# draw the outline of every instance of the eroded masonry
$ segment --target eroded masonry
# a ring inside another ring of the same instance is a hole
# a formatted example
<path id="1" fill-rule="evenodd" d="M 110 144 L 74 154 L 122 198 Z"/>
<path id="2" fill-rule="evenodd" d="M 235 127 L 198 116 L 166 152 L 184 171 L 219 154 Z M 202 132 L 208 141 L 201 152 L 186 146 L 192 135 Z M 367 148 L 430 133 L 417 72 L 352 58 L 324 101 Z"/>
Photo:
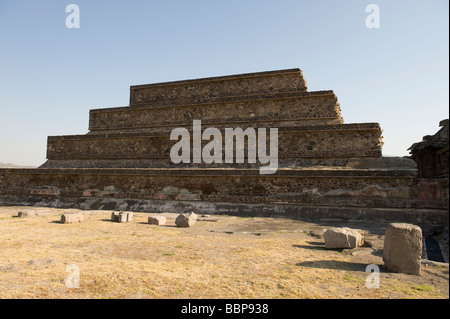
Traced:
<path id="1" fill-rule="evenodd" d="M 382 157 L 382 131 L 378 123 L 360 123 L 344 124 L 336 95 L 331 91 L 309 92 L 301 71 L 297 69 L 283 70 L 134 86 L 130 87 L 130 105 L 125 107 L 97 109 L 90 111 L 89 133 L 82 135 L 48 137 L 47 161 L 38 169 L 0 169 L 0 205 L 31 205 L 93 209 L 178 212 L 192 209 L 198 212 L 235 214 L 250 216 L 280 216 L 307 218 L 323 218 L 380 219 L 421 222 L 441 222 L 446 219 L 448 203 L 448 187 L 438 180 L 419 178 L 415 162 L 410 159 Z M 201 120 L 203 127 L 228 128 L 278 128 L 278 170 L 272 175 L 260 175 L 258 165 L 250 163 L 186 163 L 174 164 L 170 159 L 170 150 L 174 143 L 169 137 L 172 130 L 181 126 L 191 131 L 193 120 Z"/>

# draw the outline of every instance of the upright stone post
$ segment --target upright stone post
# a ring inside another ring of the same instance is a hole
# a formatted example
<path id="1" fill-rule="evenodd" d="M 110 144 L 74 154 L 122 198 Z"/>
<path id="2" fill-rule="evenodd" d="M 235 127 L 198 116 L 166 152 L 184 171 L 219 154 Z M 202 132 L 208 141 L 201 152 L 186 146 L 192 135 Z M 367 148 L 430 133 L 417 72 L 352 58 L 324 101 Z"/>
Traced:
<path id="1" fill-rule="evenodd" d="M 383 255 L 383 260 L 388 270 L 409 274 L 420 275 L 422 250 L 422 231 L 420 227 L 415 225 L 403 223 L 392 223 L 387 225 L 384 244 Z"/>

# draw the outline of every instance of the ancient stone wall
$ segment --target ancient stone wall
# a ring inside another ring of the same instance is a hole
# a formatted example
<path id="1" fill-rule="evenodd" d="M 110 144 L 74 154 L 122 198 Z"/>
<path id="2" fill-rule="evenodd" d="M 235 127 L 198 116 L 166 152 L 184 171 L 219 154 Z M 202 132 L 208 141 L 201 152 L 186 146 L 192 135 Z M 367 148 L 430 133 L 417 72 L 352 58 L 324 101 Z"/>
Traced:
<path id="1" fill-rule="evenodd" d="M 6 204 L 30 204 L 93 209 L 169 210 L 194 209 L 201 212 L 212 208 L 217 213 L 232 213 L 257 215 L 276 214 L 303 218 L 362 218 L 413 221 L 443 222 L 447 215 L 445 208 L 449 200 L 442 200 L 445 195 L 442 186 L 431 181 L 423 182 L 416 179 L 416 171 L 343 169 L 323 170 L 280 169 L 276 176 L 259 175 L 257 170 L 183 169 L 176 170 L 158 169 L 32 169 L 28 170 L 16 169 L 2 169 L 0 175 L 1 203 Z"/>
<path id="2" fill-rule="evenodd" d="M 415 171 L 405 172 L 392 171 L 388 174 L 382 171 L 338 170 L 316 170 L 280 169 L 276 178 L 259 174 L 257 170 L 244 170 L 198 169 L 184 170 L 146 169 L 107 169 L 100 171 L 93 169 L 69 169 L 62 172 L 57 169 L 20 170 L 6 169 L 2 171 L 1 187 L 6 194 L 39 194 L 44 195 L 81 196 L 90 190 L 97 189 L 97 193 L 102 192 L 108 187 L 114 190 L 106 196 L 121 198 L 163 199 L 167 198 L 174 199 L 180 194 L 192 200 L 269 202 L 283 198 L 299 202 L 312 201 L 316 198 L 346 198 L 351 197 L 369 199 L 383 199 L 387 196 L 404 200 L 410 199 L 412 194 L 409 186 L 415 177 Z M 184 190 L 184 193 L 164 193 L 166 187 L 173 187 Z"/>
<path id="3" fill-rule="evenodd" d="M 174 127 L 192 125 L 192 121 L 201 119 L 204 125 L 215 125 L 227 123 L 241 123 L 247 125 L 251 123 L 256 123 L 260 126 L 267 126 L 267 121 L 271 127 L 292 126 L 293 121 L 297 125 L 325 124 L 338 124 L 343 123 L 337 98 L 331 90 L 312 94 L 299 93 L 294 96 L 283 97 L 279 95 L 263 96 L 246 100 L 233 101 L 229 99 L 213 100 L 209 103 L 182 105 L 166 107 L 150 107 L 132 108 L 128 107 L 90 110 L 90 126 L 91 134 L 104 130 L 130 130 L 146 129 L 164 126 Z"/>
<path id="4" fill-rule="evenodd" d="M 286 127 L 278 129 L 278 158 L 297 158 L 344 157 L 370 157 L 381 156 L 381 129 L 377 123 L 367 123 L 365 124 L 353 124 L 310 126 L 297 127 L 293 128 Z M 176 141 L 170 140 L 170 132 L 160 133 L 136 133 L 83 135 L 52 137 L 48 137 L 48 147 L 47 156 L 48 160 L 101 159 L 161 159 L 163 167 L 171 164 L 170 151 Z M 202 141 L 202 146 L 206 145 L 210 141 Z M 225 140 L 223 131 L 223 144 Z"/>
<path id="5" fill-rule="evenodd" d="M 148 104 L 153 102 L 170 101 L 174 103 L 195 99 L 199 99 L 247 95 L 266 93 L 271 93 L 297 91 L 307 91 L 307 86 L 300 69 L 291 69 L 286 70 L 252 73 L 219 77 L 180 81 L 130 86 L 130 106 L 138 106 L 141 104 Z"/>

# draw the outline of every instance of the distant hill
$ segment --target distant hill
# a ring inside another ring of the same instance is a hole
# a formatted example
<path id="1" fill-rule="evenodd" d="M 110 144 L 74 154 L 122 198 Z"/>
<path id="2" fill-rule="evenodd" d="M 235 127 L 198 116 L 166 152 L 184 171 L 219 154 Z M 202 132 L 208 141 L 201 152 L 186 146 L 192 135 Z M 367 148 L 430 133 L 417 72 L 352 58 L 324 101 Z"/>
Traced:
<path id="1" fill-rule="evenodd" d="M 4 163 L 0 162 L 0 168 L 37 168 L 34 166 L 22 166 L 16 165 L 9 163 Z"/>

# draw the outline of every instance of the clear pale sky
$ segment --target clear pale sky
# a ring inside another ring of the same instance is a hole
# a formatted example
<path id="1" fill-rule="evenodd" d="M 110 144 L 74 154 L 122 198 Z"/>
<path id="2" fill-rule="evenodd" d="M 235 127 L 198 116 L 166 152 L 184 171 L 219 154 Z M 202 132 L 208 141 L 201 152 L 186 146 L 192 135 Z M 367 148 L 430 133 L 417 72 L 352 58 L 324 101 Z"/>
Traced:
<path id="1" fill-rule="evenodd" d="M 406 156 L 410 145 L 439 130 L 438 121 L 449 117 L 449 0 L 399 1 L 326 0 L 316 1 L 213 0 L 195 1 L 80 1 L 42 1 L 0 0 L 0 161 L 23 165 L 40 165 L 45 161 L 47 136 L 88 133 L 89 109 L 129 105 L 129 85 L 292 68 L 301 68 L 311 90 L 333 90 L 338 97 L 345 123 L 379 122 L 383 130 L 383 156 Z M 73 3 L 80 7 L 80 29 L 66 29 L 66 6 Z M 380 7 L 380 29 L 366 28 L 366 6 L 372 3 Z"/>

